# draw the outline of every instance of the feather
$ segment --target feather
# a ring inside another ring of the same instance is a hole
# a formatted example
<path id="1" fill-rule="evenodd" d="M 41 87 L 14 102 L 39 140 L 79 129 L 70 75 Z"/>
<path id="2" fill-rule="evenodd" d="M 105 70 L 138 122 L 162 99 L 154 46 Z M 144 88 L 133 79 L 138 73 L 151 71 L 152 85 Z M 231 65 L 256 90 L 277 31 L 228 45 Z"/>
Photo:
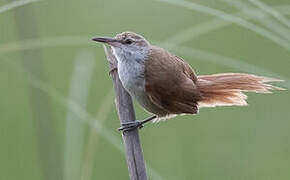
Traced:
<path id="1" fill-rule="evenodd" d="M 277 89 L 278 90 L 285 90 L 282 88 L 278 87 L 265 83 L 269 82 L 280 81 L 282 80 L 277 79 L 260 76 L 253 75 L 249 74 L 237 73 L 225 73 L 221 74 L 217 74 L 201 76 L 198 76 L 197 86 L 202 95 L 202 100 L 199 101 L 198 104 L 199 107 L 204 107 L 227 106 L 231 106 L 233 105 L 244 106 L 248 105 L 246 101 L 247 97 L 243 92 L 267 93 L 271 93 L 270 89 L 271 90 Z"/>
<path id="2" fill-rule="evenodd" d="M 163 108 L 165 112 L 158 116 L 165 116 L 169 114 L 180 114 L 184 113 L 191 114 L 195 114 L 198 112 L 197 101 L 201 99 L 200 94 L 195 84 L 197 80 L 196 76 L 194 72 L 190 66 L 183 60 L 179 57 L 163 49 L 155 47 L 152 47 L 150 54 L 145 62 L 145 87 L 146 93 L 154 104 L 158 106 Z"/>

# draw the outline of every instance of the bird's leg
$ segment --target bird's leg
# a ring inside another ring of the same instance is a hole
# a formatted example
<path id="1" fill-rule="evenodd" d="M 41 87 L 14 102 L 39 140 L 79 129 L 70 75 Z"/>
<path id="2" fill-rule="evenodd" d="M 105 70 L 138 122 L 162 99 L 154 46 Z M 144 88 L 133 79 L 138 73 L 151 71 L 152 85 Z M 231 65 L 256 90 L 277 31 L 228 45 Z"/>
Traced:
<path id="1" fill-rule="evenodd" d="M 122 123 L 120 128 L 117 129 L 120 131 L 129 131 L 133 130 L 137 128 L 140 128 L 141 129 L 145 123 L 146 123 L 153 120 L 154 119 L 158 117 L 155 114 L 154 116 L 147 118 L 141 121 L 138 121 L 138 120 L 130 122 Z"/>

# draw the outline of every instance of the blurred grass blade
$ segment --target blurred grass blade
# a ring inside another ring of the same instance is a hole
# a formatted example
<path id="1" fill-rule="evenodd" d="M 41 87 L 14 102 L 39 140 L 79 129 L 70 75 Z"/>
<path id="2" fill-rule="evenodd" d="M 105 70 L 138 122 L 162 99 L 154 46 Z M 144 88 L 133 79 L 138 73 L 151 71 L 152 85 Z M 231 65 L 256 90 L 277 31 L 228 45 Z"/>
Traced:
<path id="1" fill-rule="evenodd" d="M 29 100 L 30 110 L 33 115 L 32 119 L 34 120 L 36 127 L 37 135 L 36 133 L 37 141 L 37 153 L 39 161 L 39 165 L 41 168 L 43 179 L 47 180 L 54 179 L 56 180 L 63 179 L 63 173 L 62 146 L 59 133 L 54 120 L 55 118 L 53 111 L 53 105 L 49 96 L 45 93 L 39 89 L 28 83 L 28 94 Z M 13 12 L 14 16 L 15 31 L 16 31 L 14 36 L 22 40 L 26 39 L 39 37 L 39 30 L 38 28 L 36 10 L 34 6 L 28 6 L 25 8 L 20 8 L 16 11 Z M 41 50 L 32 49 L 20 53 L 24 70 L 35 76 L 41 81 L 47 81 L 48 78 L 46 73 L 46 69 L 44 63 L 43 54 Z M 1 32 L 1 36 L 3 35 Z"/>
<path id="2" fill-rule="evenodd" d="M 39 39 L 28 39 L 21 41 L 17 41 L 4 44 L 0 45 L 0 53 L 9 53 L 26 50 L 33 49 L 45 48 L 63 46 L 78 46 L 82 45 L 85 46 L 91 44 L 90 40 L 91 36 L 62 36 L 58 37 L 50 37 Z M 166 40 L 166 43 L 171 43 L 169 45 L 176 46 L 173 44 L 171 44 L 173 42 L 176 44 L 180 44 L 190 39 L 197 37 L 215 30 L 217 30 L 231 24 L 231 22 L 222 20 L 223 19 L 215 18 L 212 20 L 207 22 L 192 26 L 189 28 L 173 36 Z M 280 5 L 272 7 L 277 11 L 283 14 L 288 15 L 290 14 L 290 5 Z M 260 9 L 252 9 L 251 14 L 255 13 L 257 17 L 263 19 L 268 17 L 262 14 Z M 252 18 L 243 13 L 236 13 L 235 16 L 240 16 L 243 18 Z"/>
<path id="3" fill-rule="evenodd" d="M 196 25 L 194 25 L 168 38 L 164 43 L 171 46 L 169 48 L 177 47 L 176 46 L 194 38 L 200 37 L 202 35 L 217 30 L 226 26 L 230 25 L 231 23 L 227 21 L 224 21 L 218 18 L 213 18 L 215 19 Z M 261 22 L 268 18 L 268 16 L 261 12 L 262 11 L 258 9 L 254 9 L 248 12 L 254 16 L 249 16 L 243 12 L 236 13 L 235 16 L 237 16 L 248 19 L 256 17 L 258 20 L 259 18 Z M 275 6 L 274 8 L 284 14 L 290 14 L 290 5 L 283 5 L 279 6 Z"/>
<path id="4" fill-rule="evenodd" d="M 245 20 L 245 19 L 226 13 L 222 11 L 205 6 L 195 3 L 189 2 L 182 0 L 154 0 L 157 1 L 164 2 L 185 8 L 190 9 L 204 13 L 218 17 L 222 19 L 233 23 L 257 33 L 266 38 L 270 40 L 280 46 L 288 50 L 290 50 L 290 43 L 282 39 L 271 32 L 252 23 Z"/>
<path id="5" fill-rule="evenodd" d="M 271 30 L 279 35 L 283 38 L 290 40 L 290 33 L 289 29 L 288 29 L 277 22 L 271 19 L 269 15 L 262 10 L 261 9 L 261 14 L 267 18 L 260 19 L 259 15 L 258 17 L 257 14 L 258 13 L 253 12 L 253 8 L 248 5 L 242 1 L 234 0 L 236 1 L 228 0 L 222 0 L 231 5 L 232 5 L 237 8 L 244 12 L 244 14 L 254 19 L 260 20 L 259 22 L 270 30 Z"/>
<path id="6" fill-rule="evenodd" d="M 263 10 L 268 13 L 274 17 L 283 24 L 289 28 L 290 28 L 290 21 L 278 11 L 277 11 L 266 4 L 259 0 L 247 0 L 258 7 L 262 10 Z"/>
<path id="7" fill-rule="evenodd" d="M 11 10 L 15 8 L 20 7 L 24 5 L 39 1 L 41 0 L 20 0 L 18 1 L 12 1 L 11 3 L 4 5 L 0 7 L 0 13 L 1 13 Z"/>
<path id="8" fill-rule="evenodd" d="M 12 52 L 25 50 L 51 47 L 66 46 L 87 45 L 91 44 L 90 39 L 90 37 L 86 36 L 62 36 L 58 37 L 49 38 L 33 39 L 28 39 L 20 41 L 15 42 L 11 42 L 3 45 L 0 45 L 0 53 L 12 53 Z"/>
<path id="9" fill-rule="evenodd" d="M 94 165 L 97 147 L 98 138 L 98 134 L 96 132 L 94 128 L 90 127 L 89 131 L 87 147 L 86 146 L 86 151 L 84 155 L 84 159 L 82 167 L 81 180 L 90 180 L 92 176 L 92 172 Z M 94 122 L 97 123 L 101 126 L 103 126 L 103 122 L 107 119 L 109 115 L 112 110 L 114 99 L 114 90 L 112 87 L 110 90 L 103 101 L 102 105 L 98 111 L 96 117 L 97 120 L 98 118 L 98 122 Z"/>
<path id="10" fill-rule="evenodd" d="M 86 111 L 78 104 L 72 100 L 68 98 L 66 98 L 62 95 L 56 90 L 48 84 L 42 81 L 28 72 L 25 72 L 28 74 L 27 78 L 27 82 L 36 88 L 46 93 L 53 99 L 58 103 L 64 106 L 80 120 L 86 123 L 90 126 L 92 127 L 105 139 L 114 147 L 120 152 L 123 154 L 125 154 L 124 148 L 120 139 L 115 135 L 110 130 L 103 126 L 99 126 L 99 120 L 95 118 Z M 146 162 L 146 167 L 147 167 L 150 178 L 156 180 L 161 180 L 163 179 L 159 173 L 155 170 L 147 163 Z M 23 71 L 23 70 L 19 65 L 12 61 L 4 61 L 14 65 L 15 69 L 19 71 Z"/>
<path id="11" fill-rule="evenodd" d="M 85 126 L 84 122 L 80 121 L 77 116 L 68 109 L 66 121 L 66 130 L 64 144 L 64 180 L 79 180 L 81 176 L 81 167 L 83 155 L 83 149 L 85 134 Z M 72 74 L 70 87 L 69 92 L 69 98 L 78 103 L 81 108 L 86 109 L 89 91 L 92 76 L 95 69 L 95 58 L 94 54 L 88 51 L 84 50 L 78 53 L 74 62 L 74 69 Z"/>

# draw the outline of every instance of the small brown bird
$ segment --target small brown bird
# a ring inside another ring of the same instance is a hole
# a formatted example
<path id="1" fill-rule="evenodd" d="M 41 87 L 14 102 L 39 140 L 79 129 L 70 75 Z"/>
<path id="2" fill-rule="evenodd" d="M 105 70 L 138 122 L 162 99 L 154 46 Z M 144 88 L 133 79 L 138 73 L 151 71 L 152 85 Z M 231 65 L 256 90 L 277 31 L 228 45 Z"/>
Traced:
<path id="1" fill-rule="evenodd" d="M 282 80 L 242 73 L 226 73 L 209 75 L 197 76 L 189 64 L 179 57 L 161 48 L 152 45 L 142 36 L 132 32 L 124 32 L 117 35 L 113 38 L 107 37 L 99 37 L 93 38 L 93 40 L 107 44 L 111 46 L 114 54 L 118 62 L 118 71 L 119 77 L 124 87 L 129 93 L 133 97 L 149 112 L 155 115 L 147 119 L 126 124 L 122 124 L 122 127 L 118 130 L 130 130 L 139 127 L 143 127 L 143 124 L 151 120 L 158 121 L 161 119 L 167 119 L 174 116 L 184 114 L 197 114 L 200 107 L 230 106 L 234 105 L 241 106 L 247 106 L 246 100 L 247 96 L 242 92 L 270 93 L 272 89 L 284 90 L 284 89 L 265 83 Z"/>

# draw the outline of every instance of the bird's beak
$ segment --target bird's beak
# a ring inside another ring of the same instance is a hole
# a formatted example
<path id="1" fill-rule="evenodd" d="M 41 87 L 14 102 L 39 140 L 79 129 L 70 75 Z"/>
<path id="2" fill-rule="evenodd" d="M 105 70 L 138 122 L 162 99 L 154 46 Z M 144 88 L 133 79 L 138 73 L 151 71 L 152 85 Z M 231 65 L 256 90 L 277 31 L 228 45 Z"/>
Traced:
<path id="1" fill-rule="evenodd" d="M 119 41 L 117 39 L 109 37 L 96 37 L 91 40 L 95 41 L 111 45 L 112 46 L 116 46 L 117 45 Z"/>

